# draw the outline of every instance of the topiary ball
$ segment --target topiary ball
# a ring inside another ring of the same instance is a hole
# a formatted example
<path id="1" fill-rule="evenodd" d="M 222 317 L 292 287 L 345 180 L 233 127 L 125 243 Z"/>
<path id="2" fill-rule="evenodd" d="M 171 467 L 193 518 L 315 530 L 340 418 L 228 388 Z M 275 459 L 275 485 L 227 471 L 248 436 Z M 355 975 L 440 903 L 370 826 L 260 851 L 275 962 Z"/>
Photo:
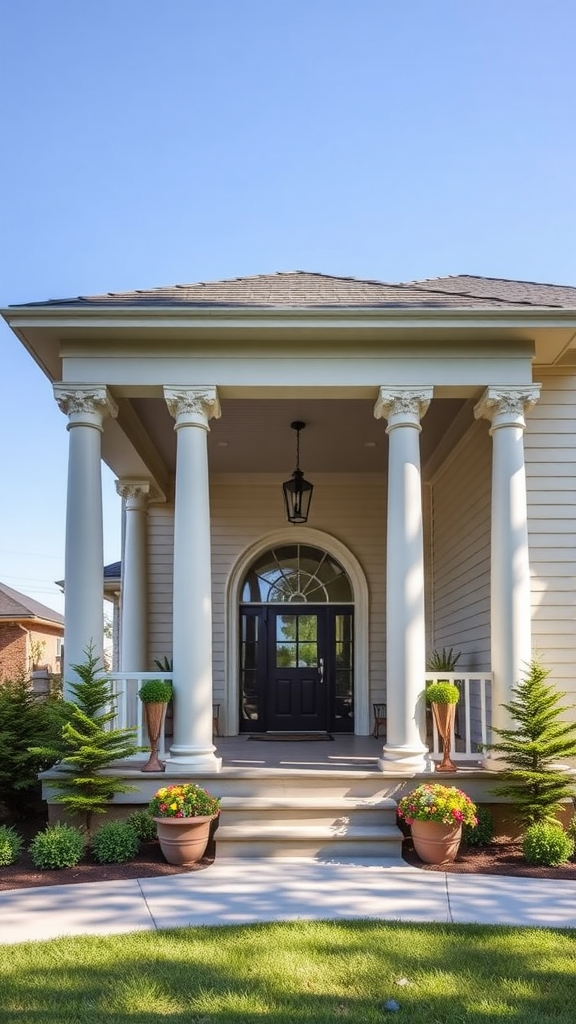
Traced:
<path id="1" fill-rule="evenodd" d="M 91 845 L 91 852 L 94 859 L 100 863 L 122 863 L 131 859 L 137 854 L 140 842 L 135 830 L 127 822 L 110 821 L 103 824 L 94 834 Z"/>
<path id="2" fill-rule="evenodd" d="M 524 835 L 522 843 L 524 858 L 529 864 L 555 867 L 565 863 L 574 853 L 574 840 L 558 825 L 547 823 L 536 823 L 528 827 Z"/>

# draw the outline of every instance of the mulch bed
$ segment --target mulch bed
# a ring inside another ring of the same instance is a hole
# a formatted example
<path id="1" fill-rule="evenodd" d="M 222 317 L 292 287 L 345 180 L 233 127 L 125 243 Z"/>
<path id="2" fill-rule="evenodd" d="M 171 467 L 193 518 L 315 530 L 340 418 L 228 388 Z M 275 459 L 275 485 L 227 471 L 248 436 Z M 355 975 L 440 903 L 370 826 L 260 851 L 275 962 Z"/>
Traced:
<path id="1" fill-rule="evenodd" d="M 124 864 L 101 865 L 87 858 L 74 868 L 54 870 L 39 870 L 35 868 L 28 853 L 24 852 L 16 864 L 0 868 L 0 891 L 23 888 L 142 878 L 180 874 L 207 868 L 214 862 L 214 844 L 209 845 L 206 856 L 196 865 L 184 867 L 166 864 L 157 841 L 143 843 L 136 858 Z M 410 865 L 426 871 L 485 874 L 564 880 L 576 880 L 576 862 L 572 861 L 557 868 L 535 867 L 524 864 L 520 843 L 502 836 L 486 847 L 467 847 L 463 844 L 455 861 L 451 864 L 433 865 L 423 864 L 415 852 L 410 838 L 405 838 L 402 851 L 404 860 Z M 25 840 L 26 847 L 36 833 L 46 825 L 44 819 L 36 818 L 14 824 Z"/>

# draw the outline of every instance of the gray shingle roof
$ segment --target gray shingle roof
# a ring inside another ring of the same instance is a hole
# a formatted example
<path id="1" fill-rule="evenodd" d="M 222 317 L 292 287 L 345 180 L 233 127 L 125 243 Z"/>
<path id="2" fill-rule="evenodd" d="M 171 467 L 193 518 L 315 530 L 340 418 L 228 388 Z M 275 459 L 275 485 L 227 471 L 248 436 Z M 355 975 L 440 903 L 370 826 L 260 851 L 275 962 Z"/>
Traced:
<path id="1" fill-rule="evenodd" d="M 26 304 L 37 306 L 60 306 L 69 308 L 155 306 L 285 308 L 498 308 L 535 306 L 576 308 L 576 288 L 469 276 L 465 275 L 402 283 L 391 283 L 301 271 L 290 271 L 209 282 L 201 282 L 156 288 Z"/>
<path id="2" fill-rule="evenodd" d="M 40 619 L 50 621 L 60 625 L 64 625 L 64 616 L 58 612 L 31 598 L 11 588 L 4 584 L 0 583 L 0 619 Z"/>

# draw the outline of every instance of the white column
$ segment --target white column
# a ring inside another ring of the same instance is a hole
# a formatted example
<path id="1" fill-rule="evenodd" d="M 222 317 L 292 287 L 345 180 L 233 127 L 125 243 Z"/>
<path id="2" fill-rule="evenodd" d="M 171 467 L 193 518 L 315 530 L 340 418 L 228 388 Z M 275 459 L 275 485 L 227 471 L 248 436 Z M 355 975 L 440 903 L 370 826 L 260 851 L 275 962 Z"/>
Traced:
<path id="1" fill-rule="evenodd" d="M 222 760 L 215 756 L 212 740 L 212 616 L 211 593 L 211 543 L 207 441 L 210 418 L 221 416 L 216 387 L 199 387 L 165 387 L 164 393 L 170 413 L 176 419 L 177 446 L 174 540 L 173 637 L 174 735 L 169 761 L 172 768 L 179 766 L 188 771 L 220 770 Z"/>
<path id="2" fill-rule="evenodd" d="M 69 451 L 65 554 L 65 638 L 64 695 L 70 697 L 69 683 L 75 680 L 76 676 L 71 666 L 85 661 L 87 646 L 92 643 L 95 655 L 103 657 L 103 534 L 101 468 L 101 437 L 104 417 L 108 414 L 117 416 L 117 408 L 105 386 L 58 384 L 53 385 L 55 398 L 61 410 L 68 415 Z"/>
<path id="3" fill-rule="evenodd" d="M 389 389 L 382 387 L 374 411 L 375 418 L 387 418 L 389 441 L 386 590 L 387 686 L 387 739 L 379 764 L 382 771 L 411 773 L 426 770 L 429 764 L 425 742 L 425 709 L 424 704 L 425 638 L 424 572 L 422 505 L 419 436 L 421 429 L 420 421 L 426 412 L 433 393 L 432 387 L 411 387 L 397 386 Z"/>
<path id="4" fill-rule="evenodd" d="M 125 530 L 122 566 L 120 671 L 128 672 L 147 671 L 147 623 L 148 601 L 147 555 L 147 511 L 150 482 L 145 480 L 116 480 L 116 490 L 124 500 Z"/>
<path id="5" fill-rule="evenodd" d="M 523 435 L 525 427 L 524 413 L 536 403 L 541 385 L 489 386 L 474 411 L 476 418 L 488 418 L 491 422 L 490 432 L 493 442 L 492 470 L 491 539 L 491 654 L 493 678 L 492 691 L 492 724 L 499 728 L 508 728 L 512 721 L 502 705 L 511 701 L 511 688 L 519 682 L 531 659 L 531 598 L 527 520 L 527 503 Z M 501 768 L 501 763 L 486 758 L 485 767 Z"/>

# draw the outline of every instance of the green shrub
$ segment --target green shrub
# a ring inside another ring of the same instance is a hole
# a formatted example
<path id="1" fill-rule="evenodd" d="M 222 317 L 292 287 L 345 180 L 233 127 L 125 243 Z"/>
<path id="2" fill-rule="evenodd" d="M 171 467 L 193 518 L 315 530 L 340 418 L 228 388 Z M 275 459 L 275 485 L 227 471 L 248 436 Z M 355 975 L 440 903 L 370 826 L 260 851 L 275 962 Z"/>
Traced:
<path id="1" fill-rule="evenodd" d="M 157 835 L 156 824 L 152 817 L 146 809 L 133 811 L 126 820 L 126 824 L 130 826 L 135 832 L 141 842 L 148 842 L 155 839 Z"/>
<path id="2" fill-rule="evenodd" d="M 0 686 L 0 746 L 3 756 L 0 762 L 0 800 L 14 816 L 25 818 L 41 795 L 38 773 L 52 766 L 58 758 L 57 754 L 50 751 L 29 750 L 39 744 L 50 745 L 57 741 L 67 714 L 67 705 L 63 700 L 51 697 L 43 698 L 33 692 L 29 679 L 24 676 L 11 680 L 5 679 Z"/>
<path id="3" fill-rule="evenodd" d="M 143 682 L 138 694 L 143 703 L 168 703 L 172 698 L 173 691 L 171 682 L 167 680 L 155 679 L 151 679 Z"/>
<path id="4" fill-rule="evenodd" d="M 127 822 L 113 821 L 108 821 L 98 828 L 92 839 L 91 850 L 94 860 L 100 863 L 122 863 L 131 859 L 137 854 L 140 842 L 135 830 Z"/>
<path id="5" fill-rule="evenodd" d="M 78 864 L 84 853 L 84 836 L 79 828 L 59 823 L 47 827 L 36 835 L 29 846 L 29 850 L 34 866 L 43 869 L 56 869 L 72 867 Z"/>
<path id="6" fill-rule="evenodd" d="M 432 682 L 426 689 L 425 693 L 426 703 L 456 704 L 461 696 L 458 687 L 453 683 L 446 681 Z"/>
<path id="7" fill-rule="evenodd" d="M 4 825 L 0 826 L 0 866 L 7 866 L 15 862 L 18 858 L 23 846 L 23 840 L 13 827 Z"/>
<path id="8" fill-rule="evenodd" d="M 478 820 L 476 826 L 472 826 L 465 824 L 463 827 L 463 841 L 469 846 L 483 846 L 488 845 L 492 842 L 494 835 L 494 821 L 491 812 L 486 808 L 482 806 L 477 806 L 476 815 Z"/>
<path id="9" fill-rule="evenodd" d="M 550 866 L 557 866 L 566 862 L 574 852 L 574 841 L 562 828 L 559 824 L 551 824 L 543 822 L 531 825 L 526 831 L 523 838 L 523 854 L 528 864 Z"/>
<path id="10" fill-rule="evenodd" d="M 566 832 L 569 837 L 574 840 L 576 845 L 576 813 L 570 821 L 566 828 Z"/>

